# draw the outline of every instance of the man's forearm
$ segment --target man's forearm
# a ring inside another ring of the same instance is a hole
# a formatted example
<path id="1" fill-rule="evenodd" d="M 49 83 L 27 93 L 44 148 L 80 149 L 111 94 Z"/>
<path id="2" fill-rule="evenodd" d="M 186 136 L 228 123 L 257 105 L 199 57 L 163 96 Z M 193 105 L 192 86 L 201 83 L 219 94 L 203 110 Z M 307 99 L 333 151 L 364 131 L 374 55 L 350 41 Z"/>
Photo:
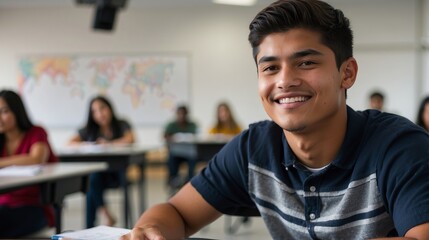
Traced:
<path id="1" fill-rule="evenodd" d="M 138 221 L 135 225 L 134 228 L 144 229 L 155 228 L 159 230 L 166 239 L 181 239 L 185 237 L 185 225 L 181 216 L 171 204 L 167 203 L 163 203 L 154 206 L 145 211 Z"/>

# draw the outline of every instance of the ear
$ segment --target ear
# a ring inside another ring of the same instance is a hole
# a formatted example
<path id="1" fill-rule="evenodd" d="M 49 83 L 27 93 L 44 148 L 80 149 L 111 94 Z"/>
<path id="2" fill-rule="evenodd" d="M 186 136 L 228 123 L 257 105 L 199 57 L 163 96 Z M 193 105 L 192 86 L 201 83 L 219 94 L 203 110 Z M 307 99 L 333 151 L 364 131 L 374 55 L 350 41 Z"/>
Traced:
<path id="1" fill-rule="evenodd" d="M 358 70 L 358 66 L 356 60 L 352 57 L 351 57 L 344 62 L 343 63 L 340 69 L 341 73 L 341 87 L 345 89 L 348 89 L 352 87 L 353 86 L 356 79 Z"/>

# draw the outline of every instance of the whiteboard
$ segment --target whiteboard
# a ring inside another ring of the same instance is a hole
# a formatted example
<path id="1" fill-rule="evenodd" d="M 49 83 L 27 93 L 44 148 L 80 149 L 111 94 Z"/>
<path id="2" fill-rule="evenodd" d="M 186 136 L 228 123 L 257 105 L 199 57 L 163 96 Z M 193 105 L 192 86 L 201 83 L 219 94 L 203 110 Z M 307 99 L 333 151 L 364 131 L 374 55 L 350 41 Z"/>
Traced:
<path id="1" fill-rule="evenodd" d="M 119 118 L 124 118 L 128 120 L 134 125 L 148 125 L 157 126 L 164 125 L 174 110 L 177 104 L 189 101 L 189 60 L 187 54 L 143 54 L 141 55 L 84 55 L 40 56 L 25 56 L 19 58 L 19 71 L 18 84 L 19 90 L 31 118 L 35 122 L 47 127 L 77 127 L 82 125 L 86 122 L 90 99 L 97 95 L 103 95 L 110 99 L 115 111 Z"/>

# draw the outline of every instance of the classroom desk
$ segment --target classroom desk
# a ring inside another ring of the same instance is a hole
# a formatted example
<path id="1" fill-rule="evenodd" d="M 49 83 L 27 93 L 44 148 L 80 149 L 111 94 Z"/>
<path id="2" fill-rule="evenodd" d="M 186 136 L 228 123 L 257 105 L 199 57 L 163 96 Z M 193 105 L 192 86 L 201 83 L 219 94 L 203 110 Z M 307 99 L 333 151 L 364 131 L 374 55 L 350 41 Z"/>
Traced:
<path id="1" fill-rule="evenodd" d="M 4 193 L 24 187 L 39 184 L 41 188 L 42 203 L 47 204 L 53 204 L 55 211 L 55 221 L 56 233 L 61 233 L 62 205 L 63 201 L 66 195 L 80 191 L 85 192 L 87 189 L 87 179 L 89 174 L 107 169 L 107 164 L 103 163 L 51 163 L 43 166 L 41 172 L 34 176 L 0 176 L 0 193 Z"/>
<path id="2" fill-rule="evenodd" d="M 208 161 L 228 142 L 224 141 L 219 141 L 207 140 L 195 139 L 197 140 L 183 141 L 177 142 L 173 141 L 169 142 L 168 145 L 169 152 L 177 156 L 189 158 L 193 159 L 197 159 L 197 161 Z"/>
<path id="3" fill-rule="evenodd" d="M 156 148 L 153 146 L 146 146 L 124 145 L 119 146 L 107 145 L 77 145 L 75 146 L 71 146 L 65 147 L 56 151 L 61 162 L 104 162 L 108 164 L 108 170 L 118 171 L 126 173 L 127 167 L 132 164 L 136 164 L 141 169 L 141 176 L 138 181 L 139 197 L 139 215 L 146 209 L 145 196 L 145 169 L 146 161 L 145 156 L 148 151 Z M 120 183 L 123 190 L 124 198 L 124 220 L 125 228 L 130 228 L 133 220 L 131 215 L 128 185 L 127 180 Z"/>

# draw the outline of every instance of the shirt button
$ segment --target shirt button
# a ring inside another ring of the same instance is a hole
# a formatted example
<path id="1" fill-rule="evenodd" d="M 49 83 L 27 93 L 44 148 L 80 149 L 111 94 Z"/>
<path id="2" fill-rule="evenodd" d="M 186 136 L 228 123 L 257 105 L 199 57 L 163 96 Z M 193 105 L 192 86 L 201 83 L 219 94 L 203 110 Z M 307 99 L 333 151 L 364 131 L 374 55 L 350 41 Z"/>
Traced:
<path id="1" fill-rule="evenodd" d="M 314 186 L 312 186 L 309 188 L 311 192 L 315 192 L 316 191 L 316 187 Z"/>
<path id="2" fill-rule="evenodd" d="M 311 213 L 309 216 L 311 220 L 314 220 L 316 217 L 314 213 Z"/>

